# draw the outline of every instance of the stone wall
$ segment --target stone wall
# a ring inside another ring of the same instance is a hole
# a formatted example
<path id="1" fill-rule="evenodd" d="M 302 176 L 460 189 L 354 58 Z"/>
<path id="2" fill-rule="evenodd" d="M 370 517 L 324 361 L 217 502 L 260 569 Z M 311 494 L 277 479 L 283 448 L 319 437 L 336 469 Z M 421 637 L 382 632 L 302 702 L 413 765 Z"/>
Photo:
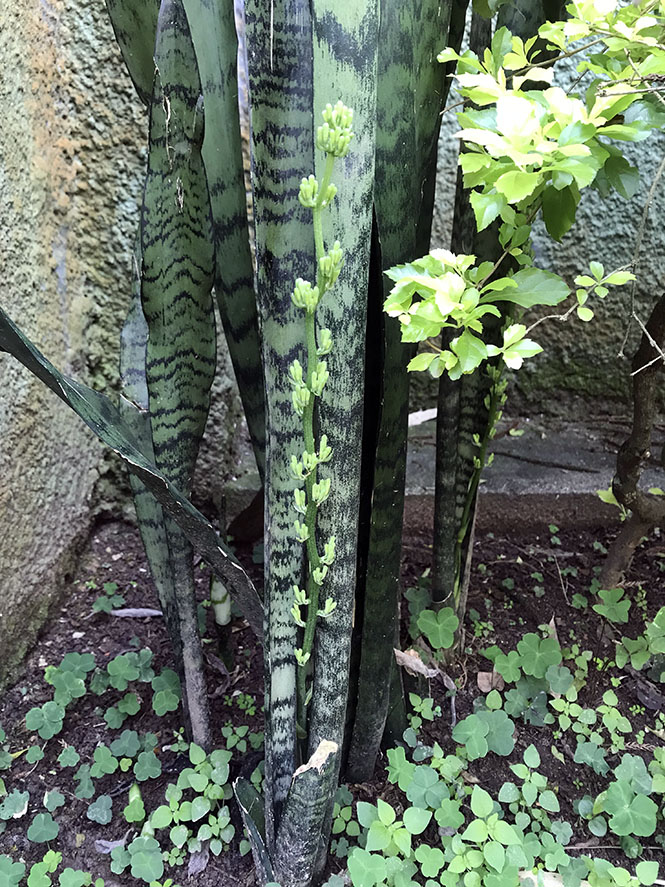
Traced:
<path id="1" fill-rule="evenodd" d="M 3 110 L 0 137 L 0 262 L 4 275 L 0 304 L 59 368 L 111 395 L 117 387 L 117 342 L 127 302 L 131 249 L 136 228 L 145 159 L 146 113 L 136 97 L 116 47 L 103 0 L 26 0 L 0 4 L 0 100 Z M 75 559 L 75 554 L 100 509 L 120 510 L 127 502 L 123 471 L 70 410 L 8 355 L 0 356 L 0 684 L 7 679 L 36 634 Z M 240 412 L 226 357 L 222 354 L 210 426 L 214 433 L 203 454 L 200 495 L 218 498 Z"/>

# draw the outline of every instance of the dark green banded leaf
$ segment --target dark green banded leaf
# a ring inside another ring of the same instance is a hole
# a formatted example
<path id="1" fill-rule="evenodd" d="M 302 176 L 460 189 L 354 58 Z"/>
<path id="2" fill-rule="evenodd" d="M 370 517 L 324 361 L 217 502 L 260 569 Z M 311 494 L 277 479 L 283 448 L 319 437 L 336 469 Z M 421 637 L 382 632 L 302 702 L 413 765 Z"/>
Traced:
<path id="1" fill-rule="evenodd" d="M 141 218 L 141 247 L 142 251 L 141 300 L 148 331 L 145 367 L 155 465 L 184 492 L 189 493 L 199 448 L 207 418 L 216 357 L 215 321 L 212 294 L 214 258 L 210 204 L 201 151 L 204 129 L 203 104 L 196 58 L 182 0 L 162 0 L 158 21 L 155 49 L 155 75 L 150 117 L 148 165 Z M 211 743 L 211 729 L 198 624 L 191 548 L 178 526 L 167 517 L 165 527 L 177 604 L 185 684 L 185 697 L 194 742 L 208 749 Z"/>
<path id="2" fill-rule="evenodd" d="M 140 244 L 137 239 L 132 266 L 132 293 L 129 311 L 121 333 L 120 356 L 120 371 L 122 390 L 119 409 L 124 420 L 131 428 L 144 454 L 149 461 L 154 462 L 150 422 L 148 393 L 145 370 L 148 330 L 141 303 L 140 290 L 140 271 L 142 264 Z M 163 509 L 145 485 L 134 475 L 129 473 L 140 532 L 171 640 L 174 658 L 182 678 L 182 647 L 175 591 L 168 544 L 164 523 Z"/>
<path id="3" fill-rule="evenodd" d="M 358 525 L 362 447 L 367 298 L 373 218 L 374 162 L 376 147 L 376 99 L 379 8 L 377 0 L 363 0 L 343 5 L 332 0 L 313 0 L 314 105 L 317 127 L 321 108 L 340 99 L 354 111 L 354 139 L 347 157 L 335 167 L 334 179 L 339 191 L 329 213 L 324 218 L 324 238 L 328 247 L 333 239 L 340 240 L 345 264 L 337 284 L 319 308 L 320 324 L 330 329 L 334 348 L 329 357 L 330 379 L 324 390 L 319 412 L 320 429 L 327 434 L 334 453 L 325 473 L 331 477 L 332 493 L 320 513 L 319 527 L 321 539 L 336 536 L 336 555 L 322 592 L 337 604 L 332 614 L 318 625 L 315 646 L 313 690 L 308 738 L 308 755 L 313 755 L 323 740 L 336 743 L 341 750 L 344 740 L 358 554 Z M 332 797 L 326 811 L 317 866 L 320 872 L 324 863 L 332 812 Z M 341 754 L 334 760 L 334 779 L 336 783 Z"/>
<path id="4" fill-rule="evenodd" d="M 449 27 L 452 1 L 429 0 L 406 6 L 397 0 L 382 0 L 377 95 L 377 133 L 375 201 L 379 244 L 378 275 L 369 299 L 381 331 L 378 345 L 368 352 L 368 383 L 378 379 L 378 396 L 366 398 L 366 434 L 372 434 L 374 472 L 371 496 L 371 513 L 365 571 L 359 596 L 363 604 L 363 630 L 354 725 L 348 761 L 348 778 L 362 782 L 372 775 L 388 711 L 399 592 L 400 552 L 405 480 L 409 385 L 406 367 L 413 348 L 402 344 L 399 323 L 382 313 L 382 304 L 390 284 L 381 272 L 429 249 L 440 112 L 449 88 L 443 65 L 425 64 L 424 59 L 433 59 L 445 42 Z"/>
<path id="5" fill-rule="evenodd" d="M 122 418 L 119 411 L 107 397 L 80 383 L 61 374 L 40 352 L 0 308 L 0 350 L 10 353 L 74 410 L 99 439 L 119 455 L 130 469 L 150 490 L 170 516 L 176 521 L 190 541 L 224 583 L 257 636 L 262 638 L 263 606 L 251 581 L 231 552 L 221 541 L 211 524 L 191 504 L 183 494 L 144 456 L 132 430 Z"/>
<path id="6" fill-rule="evenodd" d="M 237 62 L 238 46 L 233 2 L 213 0 L 183 0 L 196 53 L 205 106 L 205 131 L 202 154 L 207 176 L 212 212 L 215 253 L 215 288 L 219 309 L 260 475 L 263 479 L 265 464 L 265 403 L 263 373 L 247 215 L 247 203 L 239 116 Z"/>
<path id="7" fill-rule="evenodd" d="M 266 735 L 265 740 L 266 806 L 266 842 L 272 853 L 276 823 L 296 768 L 296 681 L 294 649 L 297 645 L 297 628 L 290 613 L 293 599 L 292 586 L 302 571 L 302 547 L 293 536 L 293 480 L 290 470 L 291 455 L 303 451 L 301 423 L 292 408 L 288 369 L 294 358 L 302 356 L 304 327 L 301 312 L 292 305 L 290 296 L 297 276 L 312 277 L 314 249 L 310 212 L 298 204 L 299 181 L 312 170 L 314 162 L 313 139 L 312 30 L 309 0 L 246 0 L 249 86 L 252 111 L 252 172 L 257 262 L 257 298 L 262 333 L 263 359 L 266 382 L 266 458 L 265 503 L 270 519 L 264 540 L 266 569 L 265 582 L 266 629 L 265 650 Z"/>
<path id="8" fill-rule="evenodd" d="M 159 0 L 106 0 L 107 8 L 118 44 L 137 92 L 144 104 L 148 105 L 151 100 L 155 66 L 153 58 L 158 15 L 160 6 Z"/>

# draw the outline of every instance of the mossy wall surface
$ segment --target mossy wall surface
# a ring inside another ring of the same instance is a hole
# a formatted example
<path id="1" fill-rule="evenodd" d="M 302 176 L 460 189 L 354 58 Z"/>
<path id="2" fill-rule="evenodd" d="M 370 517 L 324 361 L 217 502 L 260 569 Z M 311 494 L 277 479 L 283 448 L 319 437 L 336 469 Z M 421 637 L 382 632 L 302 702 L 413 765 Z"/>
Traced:
<path id="1" fill-rule="evenodd" d="M 551 322 L 541 324 L 533 336 L 544 347 L 544 353 L 529 361 L 513 377 L 529 409 L 549 411 L 563 394 L 579 395 L 580 417 L 587 408 L 596 409 L 598 398 L 628 398 L 630 379 L 630 360 L 639 340 L 639 325 L 631 315 L 630 287 L 613 289 L 604 301 L 595 300 L 591 306 L 597 315 L 588 325 L 572 317 L 566 324 Z M 537 265 L 561 274 L 571 286 L 576 275 L 586 273 L 591 260 L 601 261 L 609 271 L 631 262 L 647 196 L 665 151 L 665 137 L 659 133 L 640 143 L 615 142 L 641 174 L 640 191 L 628 202 L 615 193 L 605 200 L 591 188 L 584 189 L 574 226 L 560 244 L 550 240 L 542 225 L 535 226 L 534 248 Z M 635 295 L 635 313 L 645 323 L 652 305 L 662 290 L 665 278 L 665 177 L 655 192 L 646 226 L 638 270 L 639 279 Z M 439 150 L 437 199 L 432 245 L 449 248 L 457 169 L 458 141 L 454 135 L 458 128 L 454 112 L 444 114 Z M 574 70 L 571 64 L 556 82 L 565 88 L 574 81 Z M 450 105 L 460 98 L 451 92 Z"/>
<path id="2" fill-rule="evenodd" d="M 136 230 L 145 156 L 146 119 L 117 50 L 103 0 L 25 0 L 0 4 L 0 101 L 4 112 L 0 132 L 0 263 L 4 273 L 0 304 L 55 364 L 69 374 L 112 395 L 117 387 L 117 340 L 127 304 L 132 243 Z M 85 539 L 95 514 L 102 509 L 119 510 L 127 502 L 123 473 L 74 414 L 8 355 L 0 355 L 0 684 L 6 680 L 34 638 L 73 563 L 77 546 Z M 210 427 L 214 433 L 203 454 L 200 495 L 216 498 L 228 466 L 228 453 L 240 411 L 226 357 L 222 354 Z"/>

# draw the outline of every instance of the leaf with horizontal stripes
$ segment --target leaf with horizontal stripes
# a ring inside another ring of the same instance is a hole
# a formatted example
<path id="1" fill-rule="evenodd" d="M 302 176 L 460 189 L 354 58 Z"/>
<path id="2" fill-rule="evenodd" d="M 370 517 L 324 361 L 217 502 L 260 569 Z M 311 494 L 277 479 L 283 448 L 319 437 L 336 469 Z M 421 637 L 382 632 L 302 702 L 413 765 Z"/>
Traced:
<path id="1" fill-rule="evenodd" d="M 376 171 L 374 202 L 377 220 L 376 272 L 370 279 L 369 310 L 373 319 L 368 332 L 367 385 L 376 387 L 365 403 L 366 453 L 373 474 L 365 482 L 372 486 L 362 498 L 371 504 L 368 525 L 358 599 L 363 609 L 354 724 L 349 752 L 347 775 L 352 781 L 366 781 L 372 775 L 388 711 L 398 605 L 402 522 L 406 460 L 409 385 L 406 366 L 412 354 L 412 346 L 402 344 L 399 323 L 384 314 L 381 306 L 391 284 L 382 272 L 428 250 L 432 215 L 440 113 L 450 85 L 443 66 L 430 62 L 446 42 L 453 7 L 463 21 L 465 4 L 427 0 L 406 6 L 398 0 L 382 0 L 379 48 Z"/>
<path id="2" fill-rule="evenodd" d="M 182 0 L 162 0 L 158 21 L 155 49 L 155 75 L 150 114 L 148 163 L 141 216 L 141 302 L 148 329 L 145 367 L 152 441 L 156 466 L 186 494 L 190 491 L 195 464 L 208 413 L 216 356 L 215 321 L 212 294 L 214 259 L 211 212 L 206 177 L 201 154 L 204 129 L 203 101 L 196 59 Z M 198 625 L 191 548 L 178 526 L 167 517 L 165 527 L 177 603 L 185 682 L 185 698 L 194 741 L 206 749 L 211 745 L 211 730 Z"/>
<path id="3" fill-rule="evenodd" d="M 0 307 L 0 350 L 11 354 L 75 411 L 98 438 L 120 456 L 131 471 L 146 485 L 168 514 L 176 521 L 190 541 L 224 583 L 256 635 L 261 639 L 263 632 L 263 605 L 251 581 L 234 556 L 219 538 L 214 528 L 191 504 L 188 500 L 144 455 L 132 429 L 123 419 L 117 407 L 104 395 L 60 373 L 18 328 Z"/>
<path id="4" fill-rule="evenodd" d="M 139 96 L 147 106 L 151 100 L 155 66 L 153 58 L 158 15 L 160 6 L 159 0 L 105 0 L 115 35 L 131 78 Z"/>
<path id="5" fill-rule="evenodd" d="M 233 1 L 183 0 L 197 59 L 204 100 L 206 125 L 202 151 L 210 195 L 215 253 L 215 288 L 219 309 L 260 475 L 264 476 L 265 454 L 265 396 L 253 270 L 249 239 L 246 192 L 239 116 L 237 63 L 238 45 Z"/>
<path id="6" fill-rule="evenodd" d="M 257 299 L 262 335 L 263 362 L 266 381 L 266 453 L 265 506 L 269 519 L 264 540 L 266 629 L 265 634 L 265 704 L 266 844 L 273 852 L 276 823 L 296 768 L 296 681 L 294 652 L 298 631 L 291 615 L 293 583 L 299 579 L 302 566 L 302 547 L 293 536 L 293 491 L 295 484 L 290 471 L 290 455 L 302 451 L 301 424 L 292 407 L 287 368 L 303 349 L 303 323 L 290 298 L 296 276 L 311 276 L 314 249 L 310 215 L 298 202 L 299 180 L 313 168 L 312 47 L 311 19 L 308 0 L 246 0 L 246 15 L 250 101 L 252 110 L 251 153 L 257 268 Z"/>

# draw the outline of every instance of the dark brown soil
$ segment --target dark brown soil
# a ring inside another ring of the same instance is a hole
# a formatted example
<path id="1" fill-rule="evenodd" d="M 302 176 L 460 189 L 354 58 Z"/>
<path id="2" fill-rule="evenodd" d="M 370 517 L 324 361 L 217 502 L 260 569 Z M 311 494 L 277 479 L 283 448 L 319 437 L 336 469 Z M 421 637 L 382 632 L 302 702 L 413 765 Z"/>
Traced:
<path id="1" fill-rule="evenodd" d="M 127 524 L 104 523 L 94 533 L 75 580 L 0 706 L 0 722 L 7 732 L 12 753 L 40 743 L 46 755 L 36 764 L 28 764 L 21 754 L 9 770 L 1 772 L 8 792 L 15 788 L 31 792 L 28 815 L 9 822 L 0 839 L 0 851 L 29 864 L 41 858 L 47 846 L 28 842 L 25 829 L 34 814 L 41 811 L 44 791 L 58 787 L 67 802 L 53 814 L 61 829 L 53 846 L 63 853 L 63 864 L 105 877 L 107 885 L 136 883 L 127 873 L 119 877 L 109 872 L 109 857 L 97 852 L 96 840 L 116 840 L 134 832 L 121 815 L 132 780 L 129 774 L 114 774 L 95 781 L 96 795 L 107 793 L 114 798 L 114 817 L 110 826 L 99 825 L 85 818 L 89 801 L 74 797 L 73 769 L 62 770 L 56 761 L 64 743 L 74 744 L 83 762 L 91 761 L 96 744 L 112 741 L 119 732 L 107 729 L 102 712 L 123 693 L 111 689 L 101 698 L 90 693 L 69 706 L 62 733 L 45 743 L 25 730 L 25 712 L 51 698 L 53 689 L 43 680 L 43 670 L 71 651 L 94 653 L 101 667 L 117 654 L 145 646 L 153 650 L 155 670 L 172 665 L 162 618 L 127 619 L 91 611 L 104 582 L 115 581 L 127 607 L 158 607 L 137 531 Z M 544 525 L 517 535 L 485 534 L 476 540 L 464 651 L 448 671 L 460 687 L 454 700 L 458 720 L 472 711 L 473 699 L 480 694 L 476 676 L 492 667 L 481 651 L 496 643 L 507 653 L 526 632 L 550 623 L 564 648 L 576 643 L 602 661 L 613 658 L 613 640 L 595 613 L 570 606 L 575 592 L 588 596 L 589 585 L 614 529 L 595 532 L 571 530 L 551 531 Z M 586 793 L 595 795 L 604 784 L 589 768 L 574 764 L 566 733 L 553 741 L 566 760 L 560 764 L 551 754 L 552 730 L 518 723 L 516 750 L 509 760 L 491 757 L 474 763 L 468 774 L 495 795 L 509 775 L 508 766 L 532 742 L 540 749 L 543 771 L 558 790 L 563 817 L 571 823 L 579 850 L 612 857 L 615 839 L 603 839 L 595 851 L 592 838 L 572 809 L 573 801 Z M 236 620 L 230 642 L 234 662 L 229 673 L 220 662 L 214 628 L 208 614 L 209 689 L 215 725 L 249 723 L 252 730 L 261 730 L 261 652 L 252 634 Z M 165 785 L 176 780 L 184 758 L 166 749 L 181 724 L 179 711 L 158 718 L 152 711 L 150 684 L 138 684 L 134 688 L 142 700 L 141 711 L 122 726 L 157 736 L 156 752 L 163 763 L 162 777 L 141 784 L 147 810 L 162 804 Z M 657 536 L 639 551 L 629 576 L 628 591 L 634 598 L 629 625 L 620 627 L 623 634 L 635 636 L 642 632 L 645 616 L 652 618 L 661 606 L 665 550 Z M 652 727 L 663 698 L 657 686 L 646 687 L 643 679 L 628 675 L 616 689 L 622 711 L 637 730 Z M 239 855 L 237 837 L 230 852 L 211 859 L 206 870 L 191 880 L 200 886 L 253 884 L 251 859 Z M 431 529 L 427 526 L 408 527 L 403 552 L 404 587 L 415 584 L 431 561 Z M 451 706 L 441 682 L 433 681 L 429 691 L 442 707 L 442 716 L 427 728 L 427 735 L 452 752 Z M 605 668 L 594 669 L 584 693 L 585 704 L 595 706 L 610 683 Z M 357 788 L 356 795 L 370 800 L 380 794 L 400 803 L 378 770 L 376 782 Z M 664 743 L 664 735 L 647 731 L 642 747 L 629 740 L 628 749 L 636 753 Z M 244 754 L 234 760 L 232 776 L 252 770 L 259 755 Z M 256 714 L 249 718 L 237 705 L 238 693 L 250 693 L 256 700 Z M 251 544 L 241 548 L 238 555 L 260 581 L 260 567 L 253 563 Z M 207 567 L 198 570 L 200 597 L 206 598 L 210 579 Z M 179 883 L 188 879 L 185 868 L 168 873 Z M 648 838 L 643 857 L 662 854 L 662 848 L 648 849 Z M 243 831 L 236 817 L 236 836 Z"/>

